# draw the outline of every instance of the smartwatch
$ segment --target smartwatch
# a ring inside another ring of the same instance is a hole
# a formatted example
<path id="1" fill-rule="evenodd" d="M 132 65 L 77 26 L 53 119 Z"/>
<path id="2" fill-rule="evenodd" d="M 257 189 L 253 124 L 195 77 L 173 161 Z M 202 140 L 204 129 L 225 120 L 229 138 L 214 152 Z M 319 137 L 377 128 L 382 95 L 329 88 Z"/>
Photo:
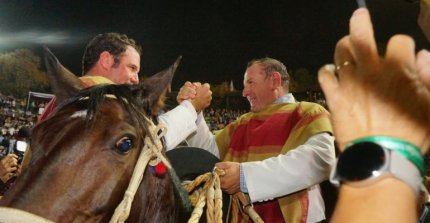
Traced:
<path id="1" fill-rule="evenodd" d="M 337 186 L 342 183 L 354 186 L 364 186 L 369 185 L 380 180 L 387 176 L 396 178 L 408 184 L 416 193 L 418 195 L 420 191 L 422 179 L 421 174 L 417 167 L 409 160 L 399 153 L 383 146 L 383 145 L 373 142 L 362 141 L 351 145 L 342 153 L 338 157 L 335 167 L 331 170 L 330 179 L 331 183 Z"/>

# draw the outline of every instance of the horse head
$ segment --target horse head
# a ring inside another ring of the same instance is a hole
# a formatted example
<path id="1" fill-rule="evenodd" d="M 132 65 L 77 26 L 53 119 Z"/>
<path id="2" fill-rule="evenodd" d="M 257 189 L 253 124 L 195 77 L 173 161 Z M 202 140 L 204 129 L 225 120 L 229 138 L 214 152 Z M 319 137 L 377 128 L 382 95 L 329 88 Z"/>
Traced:
<path id="1" fill-rule="evenodd" d="M 144 145 L 144 137 L 148 132 L 148 118 L 155 117 L 162 108 L 165 95 L 170 89 L 170 84 L 174 73 L 179 63 L 180 58 L 170 67 L 135 86 L 115 85 L 100 85 L 84 89 L 76 76 L 65 68 L 46 47 L 45 52 L 45 61 L 51 86 L 58 103 L 55 111 L 45 120 L 37 124 L 33 129 L 31 145 L 32 157 L 29 165 L 13 186 L 0 201 L 0 205 L 20 209 L 57 222 L 108 222 L 122 198 L 129 182 L 139 155 Z M 175 222 L 178 211 L 170 175 L 156 176 L 146 171 L 134 202 L 131 214 L 133 221 L 164 222 Z"/>

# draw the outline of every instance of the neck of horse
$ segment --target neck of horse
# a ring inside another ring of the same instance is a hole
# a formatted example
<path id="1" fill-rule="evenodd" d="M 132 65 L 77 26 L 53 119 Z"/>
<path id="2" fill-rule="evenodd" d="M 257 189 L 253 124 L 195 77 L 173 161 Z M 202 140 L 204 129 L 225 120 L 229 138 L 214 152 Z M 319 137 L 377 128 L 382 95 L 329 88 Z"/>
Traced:
<path id="1" fill-rule="evenodd" d="M 0 205 L 18 209 L 32 213 L 55 222 L 108 222 L 116 205 L 103 204 L 104 201 L 93 199 L 94 194 L 101 194 L 94 191 L 84 189 L 89 185 L 82 185 L 82 192 L 77 187 L 65 184 L 63 185 L 52 182 L 40 180 L 32 180 L 32 172 L 29 168 L 18 180 L 14 186 L 7 193 L 4 198 L 0 200 Z M 44 176 L 37 176 L 43 179 Z M 109 197 L 108 192 L 105 196 Z"/>

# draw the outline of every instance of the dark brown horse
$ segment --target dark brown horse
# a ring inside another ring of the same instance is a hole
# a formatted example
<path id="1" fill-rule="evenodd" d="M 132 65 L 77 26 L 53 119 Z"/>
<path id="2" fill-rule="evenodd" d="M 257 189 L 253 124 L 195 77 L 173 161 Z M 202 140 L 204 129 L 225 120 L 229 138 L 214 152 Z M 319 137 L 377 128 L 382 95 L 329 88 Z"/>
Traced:
<path id="1" fill-rule="evenodd" d="M 52 88 L 59 102 L 57 109 L 49 118 L 35 126 L 32 133 L 31 149 L 33 154 L 29 165 L 11 189 L 0 201 L 0 205 L 27 211 L 55 222 L 108 222 L 117 206 L 120 202 L 129 183 L 135 165 L 144 143 L 144 137 L 148 131 L 148 123 L 144 117 L 154 117 L 162 104 L 160 99 L 169 89 L 173 74 L 178 64 L 178 60 L 169 68 L 145 80 L 141 85 L 135 86 L 105 85 L 83 89 L 78 79 L 58 62 L 54 55 L 48 50 L 45 59 Z M 145 170 L 143 178 L 133 202 L 128 222 L 181 222 L 180 217 L 183 206 L 178 198 L 178 190 L 172 182 L 171 175 L 156 176 Z"/>

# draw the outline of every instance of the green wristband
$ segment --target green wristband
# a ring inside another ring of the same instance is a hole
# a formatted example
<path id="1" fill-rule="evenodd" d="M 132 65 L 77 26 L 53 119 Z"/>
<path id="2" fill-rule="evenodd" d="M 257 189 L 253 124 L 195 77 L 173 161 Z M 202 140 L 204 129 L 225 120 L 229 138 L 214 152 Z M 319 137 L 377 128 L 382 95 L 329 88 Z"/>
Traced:
<path id="1" fill-rule="evenodd" d="M 351 145 L 362 142 L 372 142 L 380 145 L 386 148 L 396 152 L 404 157 L 413 163 L 419 170 L 422 176 L 426 175 L 425 174 L 425 168 L 423 156 L 421 155 L 421 151 L 418 146 L 406 141 L 395 138 L 383 136 L 370 136 L 372 137 L 367 137 L 354 140 L 346 146 L 346 148 Z"/>

